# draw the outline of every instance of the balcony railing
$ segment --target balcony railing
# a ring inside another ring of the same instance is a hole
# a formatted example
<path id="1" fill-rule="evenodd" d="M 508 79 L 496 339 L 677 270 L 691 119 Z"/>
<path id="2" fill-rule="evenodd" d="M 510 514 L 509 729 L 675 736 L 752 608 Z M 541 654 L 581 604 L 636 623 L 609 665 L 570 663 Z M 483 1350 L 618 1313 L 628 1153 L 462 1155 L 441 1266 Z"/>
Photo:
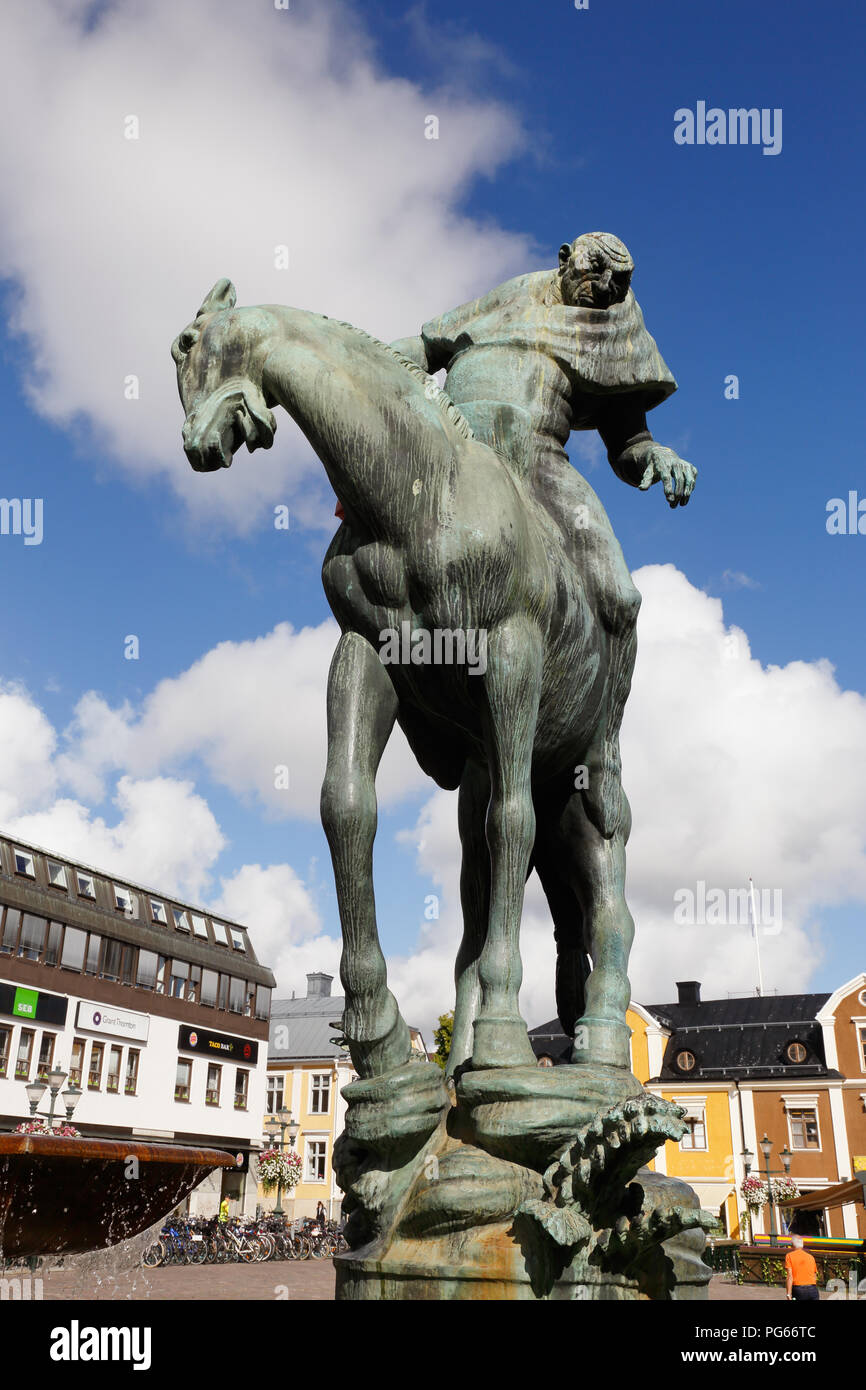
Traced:
<path id="1" fill-rule="evenodd" d="M 189 1102 L 190 1097 L 190 1089 L 188 1086 L 176 1085 L 175 1090 L 175 1101 Z"/>
<path id="2" fill-rule="evenodd" d="M 18 1079 L 29 1080 L 29 1062 L 25 1063 L 17 1062 L 15 1069 L 15 1078 Z"/>
<path id="3" fill-rule="evenodd" d="M 119 1076 L 109 1076 L 106 1083 L 106 1088 L 107 1092 L 116 1093 L 119 1091 Z"/>
<path id="4" fill-rule="evenodd" d="M 206 1105 L 217 1106 L 219 1105 L 219 1091 L 217 1090 L 210 1089 L 206 1091 Z"/>
<path id="5" fill-rule="evenodd" d="M 90 1072 L 88 1075 L 88 1089 L 95 1090 L 99 1090 L 101 1082 L 101 1073 L 97 1072 Z"/>
<path id="6" fill-rule="evenodd" d="M 234 1108 L 237 1110 L 246 1110 L 247 1106 L 247 1098 L 243 1095 L 236 1095 L 234 1099 Z"/>
<path id="7" fill-rule="evenodd" d="M 125 1094 L 130 1095 L 136 1095 L 136 1090 L 137 1080 L 134 1078 L 128 1078 L 125 1083 Z"/>

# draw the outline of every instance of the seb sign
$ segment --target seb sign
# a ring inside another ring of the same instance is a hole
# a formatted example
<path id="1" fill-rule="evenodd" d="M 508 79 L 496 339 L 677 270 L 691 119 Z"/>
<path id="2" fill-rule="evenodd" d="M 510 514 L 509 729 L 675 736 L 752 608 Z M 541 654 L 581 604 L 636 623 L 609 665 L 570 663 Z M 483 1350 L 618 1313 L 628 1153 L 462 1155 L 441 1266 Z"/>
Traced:
<path id="1" fill-rule="evenodd" d="M 77 1009 L 76 1024 L 78 1028 L 139 1041 L 147 1041 L 149 1026 L 149 1016 L 144 1014 L 80 1000 Z"/>

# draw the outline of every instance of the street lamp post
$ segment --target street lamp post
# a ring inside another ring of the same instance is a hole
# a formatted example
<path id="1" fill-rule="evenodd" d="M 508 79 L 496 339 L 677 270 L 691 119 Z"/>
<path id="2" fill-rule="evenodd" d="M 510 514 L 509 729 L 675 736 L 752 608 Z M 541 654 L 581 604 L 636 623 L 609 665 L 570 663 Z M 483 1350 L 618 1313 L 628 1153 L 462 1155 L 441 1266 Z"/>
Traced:
<path id="1" fill-rule="evenodd" d="M 278 1151 L 283 1152 L 285 1148 L 285 1136 L 287 1131 L 289 1136 L 289 1147 L 293 1149 L 300 1126 L 293 1119 L 291 1111 L 282 1107 L 277 1113 L 276 1117 L 266 1122 L 264 1126 L 265 1133 L 273 1142 Z M 274 1209 L 274 1215 L 284 1215 L 281 1203 L 282 1195 L 282 1178 L 278 1182 L 277 1203 Z M 277 1132 L 280 1136 L 278 1144 L 276 1138 Z"/>
<path id="2" fill-rule="evenodd" d="M 759 1144 L 764 1157 L 764 1170 L 766 1175 L 767 1193 L 769 1208 L 769 1243 L 774 1246 L 778 1244 L 778 1235 L 776 1230 L 771 1173 L 789 1175 L 790 1171 L 792 1155 L 786 1145 L 780 1152 L 780 1157 L 783 1165 L 782 1169 L 770 1169 L 770 1157 L 773 1145 L 766 1132 Z M 744 1150 L 742 1156 L 747 1177 L 753 1163 L 753 1156 L 750 1151 Z M 751 1212 L 749 1213 L 750 1229 L 752 1225 Z M 754 1235 L 752 1230 L 752 1241 L 754 1244 Z"/>
<path id="3" fill-rule="evenodd" d="M 31 1119 L 37 1117 L 39 1103 L 48 1088 L 50 1091 L 50 1106 L 47 1116 L 42 1116 L 48 1120 L 49 1128 L 53 1128 L 54 1113 L 58 1096 L 68 1074 L 60 1068 L 54 1068 L 49 1074 L 47 1083 L 39 1080 L 27 1085 L 25 1089 L 28 1099 Z M 63 1096 L 67 1123 L 71 1121 L 72 1114 L 82 1094 L 81 1089 L 73 1083 L 64 1091 Z"/>

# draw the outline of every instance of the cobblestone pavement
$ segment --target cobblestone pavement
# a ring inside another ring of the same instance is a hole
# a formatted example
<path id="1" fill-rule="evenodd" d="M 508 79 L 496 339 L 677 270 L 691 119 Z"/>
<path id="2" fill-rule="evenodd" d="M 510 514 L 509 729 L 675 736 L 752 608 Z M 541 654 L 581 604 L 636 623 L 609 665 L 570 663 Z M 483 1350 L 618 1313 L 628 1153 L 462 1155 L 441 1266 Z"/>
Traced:
<path id="1" fill-rule="evenodd" d="M 278 1261 L 247 1265 L 170 1266 L 151 1270 L 142 1268 L 114 1271 L 103 1269 L 59 1269 L 42 1271 L 44 1300 L 157 1300 L 161 1301 L 236 1300 L 333 1300 L 335 1273 L 330 1260 Z"/>
<path id="2" fill-rule="evenodd" d="M 335 1272 L 329 1260 L 269 1262 L 262 1264 L 189 1267 L 173 1266 L 151 1270 L 60 1269 L 43 1271 L 43 1297 L 47 1300 L 153 1300 L 164 1301 L 241 1300 L 266 1301 L 333 1300 Z M 755 1285 L 737 1285 L 724 1275 L 712 1278 L 709 1293 L 710 1301 L 784 1301 L 784 1289 Z"/>

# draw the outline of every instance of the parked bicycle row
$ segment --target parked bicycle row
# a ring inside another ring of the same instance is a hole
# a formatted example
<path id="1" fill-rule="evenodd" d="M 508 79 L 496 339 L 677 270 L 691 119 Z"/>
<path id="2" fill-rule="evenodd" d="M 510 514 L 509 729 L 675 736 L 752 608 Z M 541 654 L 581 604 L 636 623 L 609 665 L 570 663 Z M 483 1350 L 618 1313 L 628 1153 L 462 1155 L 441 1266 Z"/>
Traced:
<path id="1" fill-rule="evenodd" d="M 284 1219 L 273 1215 L 257 1221 L 247 1218 L 225 1221 L 197 1218 L 167 1223 L 162 1229 L 159 1239 L 144 1250 L 141 1263 L 148 1268 L 174 1264 L 194 1264 L 240 1262 L 262 1262 L 268 1260 L 330 1258 L 347 1247 L 341 1228 L 334 1222 L 319 1222 L 309 1219 L 289 1223 Z"/>

